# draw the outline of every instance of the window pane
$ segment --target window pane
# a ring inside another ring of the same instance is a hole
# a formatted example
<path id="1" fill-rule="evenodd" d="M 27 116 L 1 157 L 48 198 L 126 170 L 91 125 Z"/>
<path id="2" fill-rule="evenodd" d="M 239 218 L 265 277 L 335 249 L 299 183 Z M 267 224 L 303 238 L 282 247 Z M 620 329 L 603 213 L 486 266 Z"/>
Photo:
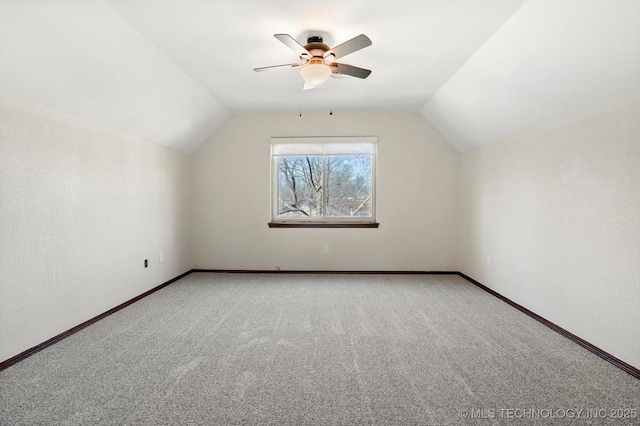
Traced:
<path id="1" fill-rule="evenodd" d="M 338 217 L 371 217 L 371 168 L 372 156 L 366 155 L 351 155 L 347 156 L 328 156 L 326 169 L 327 177 L 327 216 Z"/>
<path id="2" fill-rule="evenodd" d="M 287 156 L 278 158 L 278 217 L 313 217 L 322 216 L 322 156 Z"/>

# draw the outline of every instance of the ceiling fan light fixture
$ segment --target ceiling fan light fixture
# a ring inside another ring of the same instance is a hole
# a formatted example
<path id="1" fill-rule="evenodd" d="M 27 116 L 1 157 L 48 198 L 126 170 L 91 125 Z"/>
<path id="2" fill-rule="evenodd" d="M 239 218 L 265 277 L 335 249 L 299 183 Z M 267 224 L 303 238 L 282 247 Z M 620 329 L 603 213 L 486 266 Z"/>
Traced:
<path id="1" fill-rule="evenodd" d="M 325 82 L 333 75 L 350 76 L 365 79 L 371 74 L 370 70 L 333 61 L 371 45 L 371 41 L 366 35 L 362 34 L 332 48 L 323 43 L 322 37 L 318 36 L 309 37 L 305 46 L 301 45 L 298 41 L 288 34 L 275 34 L 273 36 L 296 53 L 301 62 L 257 68 L 253 71 L 260 72 L 268 69 L 287 68 L 298 68 L 304 81 L 303 90 L 312 88 Z"/>
<path id="2" fill-rule="evenodd" d="M 325 64 L 322 59 L 311 59 L 307 65 L 302 68 L 301 73 L 304 80 L 308 83 L 314 85 L 318 85 L 323 83 L 327 81 L 330 76 L 332 72 L 331 68 Z"/>

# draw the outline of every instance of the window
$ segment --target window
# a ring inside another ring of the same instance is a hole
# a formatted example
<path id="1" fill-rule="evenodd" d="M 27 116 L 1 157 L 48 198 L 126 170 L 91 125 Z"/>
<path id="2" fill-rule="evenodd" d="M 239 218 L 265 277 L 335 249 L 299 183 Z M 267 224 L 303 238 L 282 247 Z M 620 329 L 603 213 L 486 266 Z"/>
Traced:
<path id="1" fill-rule="evenodd" d="M 333 225 L 374 227 L 375 221 L 375 181 L 376 147 L 377 137 L 319 137 L 315 138 L 271 138 L 272 166 L 272 225 Z"/>

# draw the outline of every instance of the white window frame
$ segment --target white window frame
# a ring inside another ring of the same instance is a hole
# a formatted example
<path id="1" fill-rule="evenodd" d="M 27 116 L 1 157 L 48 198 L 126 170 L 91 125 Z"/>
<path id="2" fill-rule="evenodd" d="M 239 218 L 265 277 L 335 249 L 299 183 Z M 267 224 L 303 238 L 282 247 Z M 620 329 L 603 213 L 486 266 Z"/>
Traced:
<path id="1" fill-rule="evenodd" d="M 376 199 L 377 141 L 377 137 L 272 137 L 271 142 L 271 221 L 275 224 L 302 224 L 306 223 L 317 224 L 369 224 L 376 223 L 375 207 Z M 279 166 L 278 157 L 283 156 L 305 155 L 316 156 L 345 155 L 364 154 L 372 156 L 371 167 L 371 217 L 365 217 L 360 216 L 354 217 L 288 217 L 278 216 L 278 192 Z"/>

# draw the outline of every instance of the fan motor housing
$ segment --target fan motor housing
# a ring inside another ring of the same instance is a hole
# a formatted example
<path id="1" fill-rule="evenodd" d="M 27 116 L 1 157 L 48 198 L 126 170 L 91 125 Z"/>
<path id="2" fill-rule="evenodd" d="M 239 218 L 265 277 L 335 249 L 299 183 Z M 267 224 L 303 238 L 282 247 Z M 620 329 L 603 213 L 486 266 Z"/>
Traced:
<path id="1" fill-rule="evenodd" d="M 315 57 L 322 57 L 326 51 L 330 50 L 329 46 L 323 43 L 323 38 L 319 36 L 310 36 L 307 40 L 308 44 L 303 47 L 308 51 Z"/>

